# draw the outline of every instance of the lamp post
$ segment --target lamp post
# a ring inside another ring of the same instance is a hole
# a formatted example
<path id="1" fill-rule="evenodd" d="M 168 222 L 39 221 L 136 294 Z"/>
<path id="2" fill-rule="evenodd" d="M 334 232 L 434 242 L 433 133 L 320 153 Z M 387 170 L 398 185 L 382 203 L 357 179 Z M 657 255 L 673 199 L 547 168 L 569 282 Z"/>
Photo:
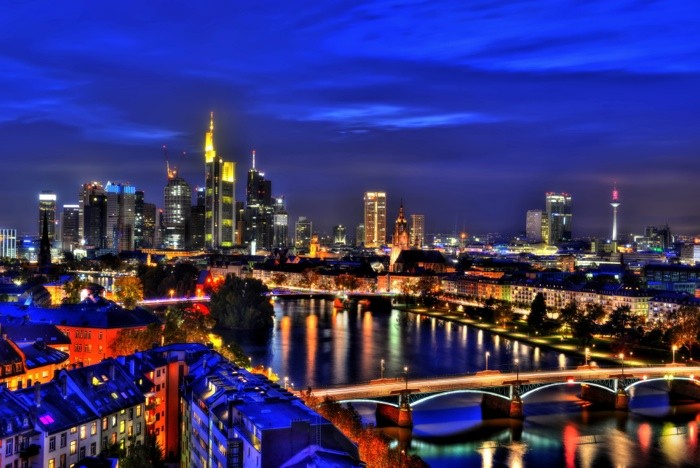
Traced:
<path id="1" fill-rule="evenodd" d="M 514 360 L 516 372 L 516 384 L 519 388 L 519 359 L 517 358 Z"/>
<path id="2" fill-rule="evenodd" d="M 284 378 L 285 387 L 284 387 L 286 391 L 288 388 L 288 381 L 289 379 L 286 375 Z"/>
<path id="3" fill-rule="evenodd" d="M 385 360 L 383 359 L 381 359 L 380 364 L 380 379 L 383 379 L 384 377 L 385 364 Z"/>
<path id="4" fill-rule="evenodd" d="M 620 352 L 619 357 L 621 360 L 621 375 L 624 380 L 624 357 L 625 357 L 624 353 L 621 353 Z"/>
<path id="5" fill-rule="evenodd" d="M 491 353 L 487 351 L 485 354 L 485 370 L 488 371 L 488 362 L 490 354 Z"/>
<path id="6" fill-rule="evenodd" d="M 170 298 L 172 301 L 175 291 L 174 289 L 170 289 L 169 292 Z"/>
<path id="7" fill-rule="evenodd" d="M 675 364 L 675 353 L 677 349 L 677 346 L 674 344 L 672 347 L 672 364 Z"/>
<path id="8" fill-rule="evenodd" d="M 405 385 L 405 390 L 409 389 L 408 388 L 407 386 L 408 382 L 408 366 L 404 366 Z"/>
<path id="9" fill-rule="evenodd" d="M 590 353 L 590 349 L 591 348 L 587 347 L 585 349 L 585 356 L 584 354 L 585 360 L 585 366 L 587 367 L 589 364 Z"/>
<path id="10" fill-rule="evenodd" d="M 249 356 L 249 366 L 252 370 L 252 356 Z"/>

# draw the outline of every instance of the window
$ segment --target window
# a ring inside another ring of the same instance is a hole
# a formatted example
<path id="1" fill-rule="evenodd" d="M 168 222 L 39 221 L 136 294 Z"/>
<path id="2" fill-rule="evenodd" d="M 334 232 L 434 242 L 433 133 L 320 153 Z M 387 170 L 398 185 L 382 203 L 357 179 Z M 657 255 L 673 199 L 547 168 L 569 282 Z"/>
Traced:
<path id="1" fill-rule="evenodd" d="M 73 434 L 77 433 L 78 429 L 77 427 L 71 427 L 70 432 L 72 434 Z"/>
<path id="2" fill-rule="evenodd" d="M 129 408 L 128 415 L 129 413 L 128 419 L 131 420 L 133 419 L 134 415 L 134 411 L 133 407 L 131 408 Z"/>
<path id="3" fill-rule="evenodd" d="M 119 431 L 120 433 L 124 433 L 125 431 L 125 422 L 123 419 L 121 422 L 120 420 Z"/>
<path id="4" fill-rule="evenodd" d="M 64 453 L 65 454 L 61 454 L 59 460 L 59 468 L 66 468 L 67 464 L 66 463 L 66 454 Z"/>
<path id="5" fill-rule="evenodd" d="M 117 417 L 116 415 L 112 415 L 111 426 L 114 427 L 116 426 L 117 422 Z"/>
<path id="6" fill-rule="evenodd" d="M 90 454 L 91 456 L 95 456 L 96 454 L 96 444 L 97 443 L 93 442 L 90 447 Z"/>
<path id="7" fill-rule="evenodd" d="M 77 452 L 77 441 L 75 440 L 71 440 L 70 445 L 70 455 L 75 455 Z"/>
<path id="8" fill-rule="evenodd" d="M 60 439 L 60 446 L 61 448 L 65 448 L 67 443 L 67 432 L 66 434 L 65 432 L 61 434 Z"/>
<path id="9" fill-rule="evenodd" d="M 136 425 L 136 434 L 139 435 L 141 434 L 141 424 L 139 421 Z"/>
<path id="10" fill-rule="evenodd" d="M 98 338 L 100 341 L 103 340 L 103 332 L 101 331 L 99 332 L 98 333 Z"/>
<path id="11" fill-rule="evenodd" d="M 113 445 L 117 443 L 117 434 L 118 433 L 114 432 L 111 434 L 110 441 L 110 445 Z"/>
<path id="12" fill-rule="evenodd" d="M 136 416 L 139 417 L 141 416 L 141 405 L 138 405 L 136 408 Z"/>
<path id="13" fill-rule="evenodd" d="M 107 430 L 108 428 L 108 421 L 107 417 L 103 417 L 102 420 L 102 430 Z"/>
<path id="14" fill-rule="evenodd" d="M 56 437 L 54 436 L 49 438 L 49 452 L 51 452 L 55 451 L 56 447 Z"/>
<path id="15" fill-rule="evenodd" d="M 48 462 L 48 468 L 55 468 L 55 458 L 50 458 Z"/>
<path id="16" fill-rule="evenodd" d="M 127 433 L 128 437 L 132 437 L 133 435 L 133 427 L 131 424 L 128 428 L 128 432 Z"/>
<path id="17" fill-rule="evenodd" d="M 96 434 L 97 432 L 97 424 L 96 422 L 92 422 L 91 425 L 90 434 L 91 436 Z"/>
<path id="18" fill-rule="evenodd" d="M 87 434 L 87 429 L 85 425 L 81 425 L 80 428 L 80 439 L 82 440 L 86 438 Z"/>
<path id="19" fill-rule="evenodd" d="M 6 444 L 6 453 L 5 451 L 6 456 L 11 456 L 13 453 L 13 439 L 7 439 Z"/>
<path id="20" fill-rule="evenodd" d="M 79 459 L 84 459 L 86 454 L 86 447 L 84 446 L 82 446 L 79 451 Z"/>

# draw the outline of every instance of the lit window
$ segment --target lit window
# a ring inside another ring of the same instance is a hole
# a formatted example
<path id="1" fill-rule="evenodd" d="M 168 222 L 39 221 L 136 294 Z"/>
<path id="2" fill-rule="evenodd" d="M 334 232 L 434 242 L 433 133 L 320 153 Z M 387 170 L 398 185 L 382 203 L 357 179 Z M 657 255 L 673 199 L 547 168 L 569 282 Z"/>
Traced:
<path id="1" fill-rule="evenodd" d="M 77 442 L 76 440 L 72 440 L 70 443 L 70 455 L 75 455 L 77 452 Z"/>

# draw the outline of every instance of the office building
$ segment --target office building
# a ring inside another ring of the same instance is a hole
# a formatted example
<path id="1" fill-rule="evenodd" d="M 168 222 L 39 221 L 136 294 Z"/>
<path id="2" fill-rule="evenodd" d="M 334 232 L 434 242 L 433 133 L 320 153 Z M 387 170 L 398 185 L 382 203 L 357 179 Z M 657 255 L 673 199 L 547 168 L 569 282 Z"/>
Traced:
<path id="1" fill-rule="evenodd" d="M 252 166 L 248 173 L 246 188 L 245 233 L 244 242 L 249 245 L 255 244 L 258 249 L 270 250 L 273 246 L 274 228 L 274 211 L 271 184 L 270 180 L 265 179 L 264 174 L 256 168 L 256 154 L 253 150 L 252 157 Z"/>
<path id="2" fill-rule="evenodd" d="M 195 196 L 196 200 L 195 204 L 191 206 L 191 218 L 190 243 L 191 249 L 196 250 L 204 249 L 205 245 L 205 192 L 204 188 L 199 187 L 195 189 Z"/>
<path id="3" fill-rule="evenodd" d="M 274 198 L 273 209 L 274 213 L 273 218 L 273 248 L 283 248 L 288 246 L 288 231 L 289 217 L 287 211 L 284 197 L 279 197 Z"/>
<path id="4" fill-rule="evenodd" d="M 361 223 L 356 226 L 355 233 L 355 241 L 354 245 L 357 247 L 361 247 L 364 245 L 365 235 L 365 227 L 363 223 Z"/>
<path id="5" fill-rule="evenodd" d="M 344 245 L 347 243 L 346 234 L 346 227 L 343 225 L 336 225 L 333 229 L 333 243 L 339 245 Z"/>
<path id="6" fill-rule="evenodd" d="M 15 229 L 0 229 L 0 258 L 17 259 L 17 235 Z"/>
<path id="7" fill-rule="evenodd" d="M 72 205 L 63 205 L 63 208 L 61 218 L 61 239 L 62 249 L 65 251 L 71 251 L 80 246 L 79 227 L 79 205 L 74 204 Z"/>
<path id="8" fill-rule="evenodd" d="M 213 114 L 211 112 L 209 130 L 205 135 L 205 221 L 206 225 L 205 238 L 205 246 L 210 249 L 229 248 L 233 246 L 236 237 L 235 228 L 235 163 L 226 161 L 217 156 L 214 144 L 214 129 Z"/>
<path id="9" fill-rule="evenodd" d="M 425 219 L 424 215 L 420 214 L 413 214 L 409 216 L 411 220 L 410 231 L 410 240 L 411 246 L 419 249 L 423 247 L 425 243 Z"/>
<path id="10" fill-rule="evenodd" d="M 39 195 L 39 205 L 38 230 L 39 236 L 42 236 L 44 219 L 46 218 L 48 226 L 48 234 L 51 242 L 58 240 L 56 226 L 57 223 L 56 208 L 57 197 L 55 192 L 49 191 L 42 191 Z"/>
<path id="11" fill-rule="evenodd" d="M 97 182 L 83 184 L 79 193 L 79 233 L 82 245 L 100 249 L 106 248 L 107 244 L 107 198 L 103 186 Z"/>
<path id="12" fill-rule="evenodd" d="M 387 201 L 385 192 L 366 192 L 364 195 L 364 213 L 365 239 L 364 243 L 366 248 L 376 248 L 386 244 L 386 205 Z"/>
<path id="13" fill-rule="evenodd" d="M 546 241 L 546 239 L 543 235 L 543 220 L 546 219 L 546 213 L 541 210 L 528 210 L 526 216 L 526 235 L 527 241 L 535 243 Z"/>
<path id="14" fill-rule="evenodd" d="M 548 221 L 549 231 L 548 244 L 554 244 L 560 242 L 572 240 L 572 198 L 570 194 L 566 193 L 560 193 L 548 192 L 546 195 L 546 213 Z"/>
<path id="15" fill-rule="evenodd" d="M 164 189 L 164 210 L 163 221 L 165 229 L 164 245 L 166 249 L 183 250 L 188 249 L 190 245 L 191 214 L 192 204 L 192 193 L 189 184 L 183 179 L 177 176 L 176 171 L 169 171 L 167 184 Z"/>
<path id="16" fill-rule="evenodd" d="M 295 227 L 295 241 L 294 245 L 297 252 L 304 251 L 308 251 L 311 241 L 313 231 L 312 222 L 305 217 L 304 216 L 300 216 L 297 221 Z"/>
<path id="17" fill-rule="evenodd" d="M 118 252 L 134 250 L 135 201 L 135 187 L 127 184 L 108 182 L 105 187 L 105 191 L 107 202 L 107 217 L 106 222 L 107 244 L 107 248 Z"/>

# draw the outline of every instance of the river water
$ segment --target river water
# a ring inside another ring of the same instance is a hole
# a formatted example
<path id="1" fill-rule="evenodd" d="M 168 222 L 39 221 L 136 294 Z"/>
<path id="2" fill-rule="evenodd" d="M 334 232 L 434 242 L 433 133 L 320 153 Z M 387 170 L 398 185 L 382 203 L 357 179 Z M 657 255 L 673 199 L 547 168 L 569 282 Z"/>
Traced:
<path id="1" fill-rule="evenodd" d="M 478 394 L 454 394 L 414 405 L 414 430 L 387 429 L 386 433 L 410 453 L 418 454 L 433 467 L 491 466 L 533 466 L 545 463 L 551 466 L 700 466 L 698 439 L 700 405 L 691 402 L 670 404 L 662 385 L 650 384 L 633 389 L 630 412 L 595 411 L 589 409 L 576 397 L 578 386 L 559 386 L 537 392 L 525 399 L 525 421 L 482 420 Z M 230 336 L 250 355 L 253 365 L 265 365 L 298 389 L 362 382 L 383 377 L 404 378 L 404 366 L 408 368 L 409 387 L 411 378 L 473 373 L 488 368 L 507 372 L 513 370 L 516 360 L 520 370 L 550 369 L 574 367 L 582 363 L 581 358 L 509 340 L 476 328 L 404 312 L 375 312 L 368 310 L 347 311 L 334 309 L 331 301 L 320 299 L 281 300 L 275 303 L 276 320 L 274 329 L 265 333 L 234 332 Z M 374 423 L 374 405 L 363 403 L 354 405 L 367 423 Z"/>

